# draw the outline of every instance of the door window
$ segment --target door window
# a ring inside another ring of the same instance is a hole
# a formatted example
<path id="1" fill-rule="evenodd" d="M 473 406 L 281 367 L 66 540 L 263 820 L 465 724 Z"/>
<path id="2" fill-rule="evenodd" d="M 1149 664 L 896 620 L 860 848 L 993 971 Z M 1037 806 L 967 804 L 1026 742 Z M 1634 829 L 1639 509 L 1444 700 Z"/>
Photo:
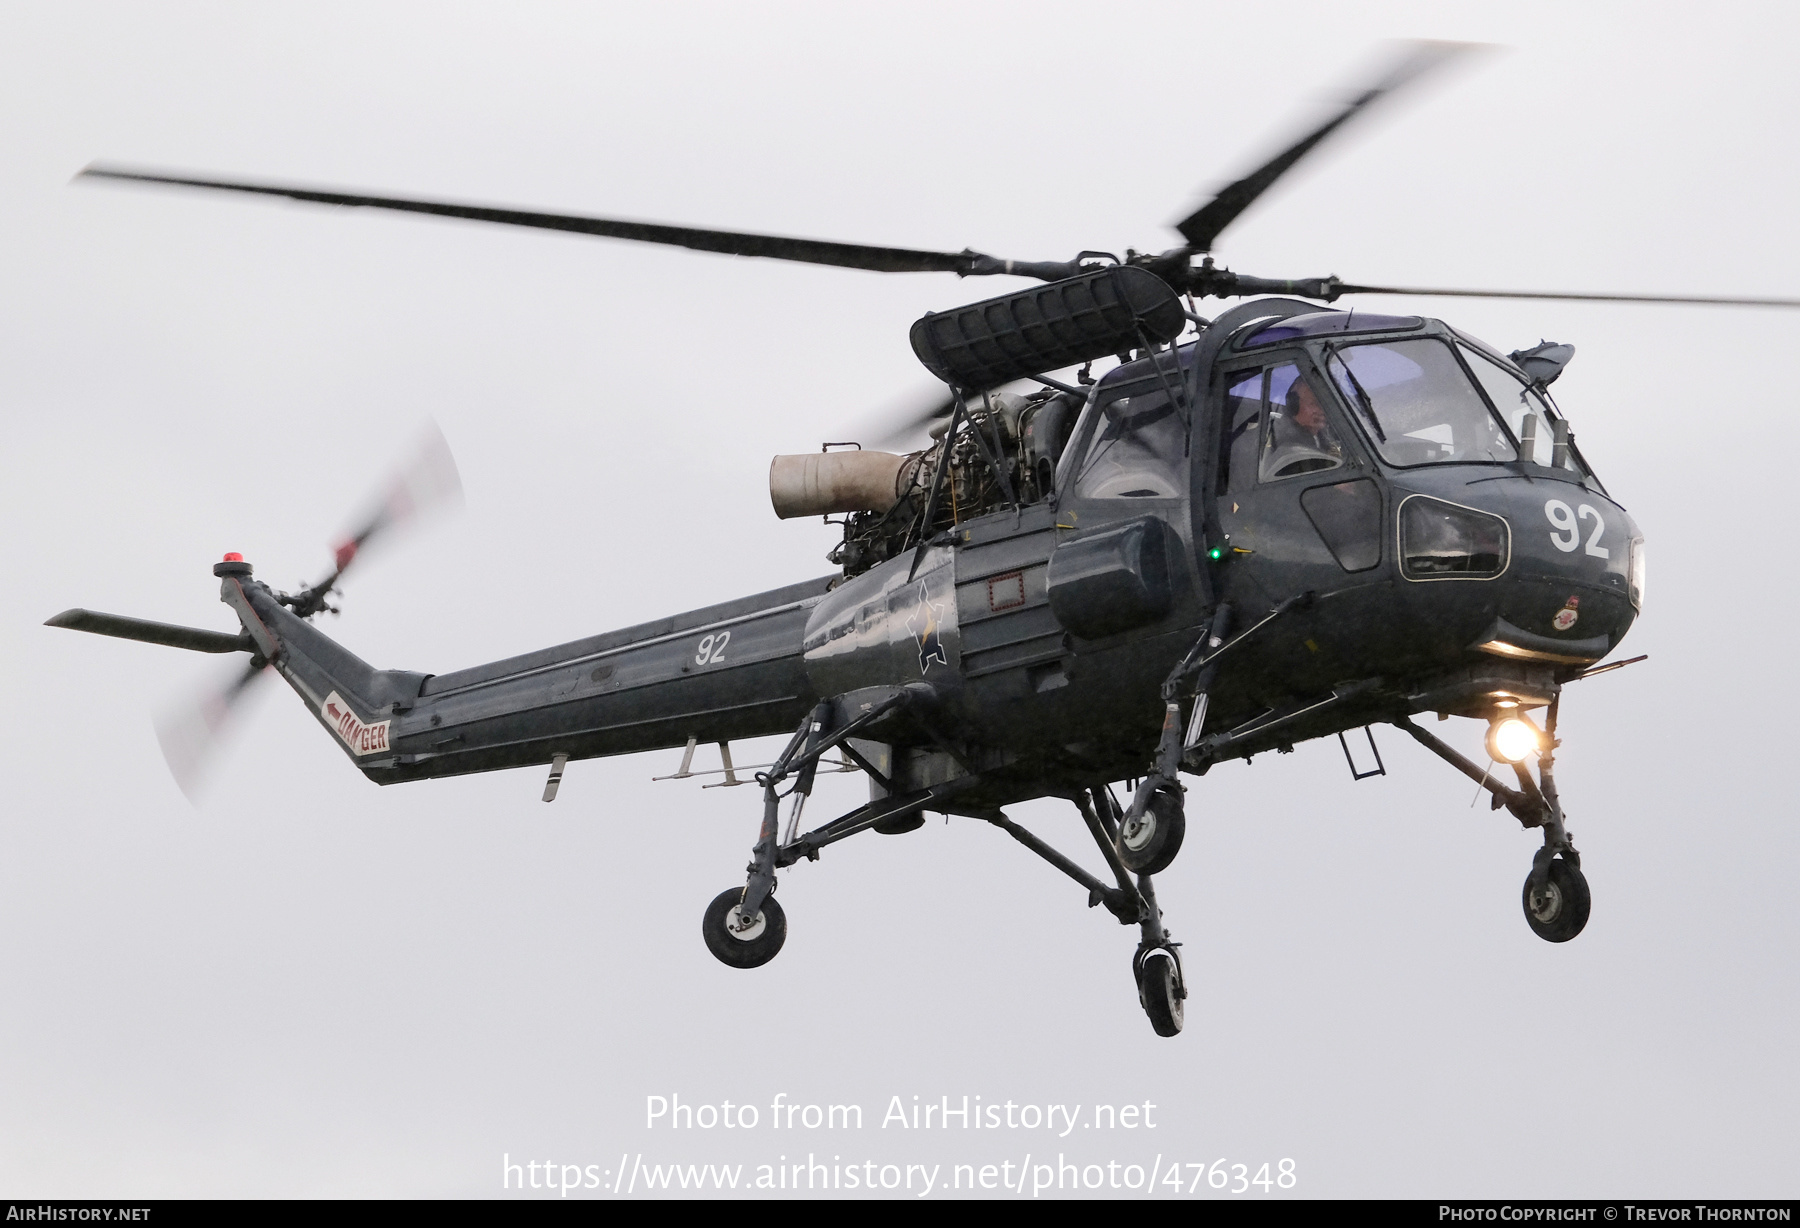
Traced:
<path id="1" fill-rule="evenodd" d="M 1266 386 L 1266 413 L 1259 464 L 1259 479 L 1269 481 L 1335 468 L 1343 464 L 1343 449 L 1326 415 L 1323 398 L 1293 363 L 1270 369 Z"/>
<path id="2" fill-rule="evenodd" d="M 1344 464 L 1344 450 L 1325 407 L 1326 401 L 1293 362 L 1228 377 L 1222 415 L 1225 433 L 1220 452 L 1220 472 L 1217 490 L 1239 495 L 1256 484 L 1335 468 Z"/>

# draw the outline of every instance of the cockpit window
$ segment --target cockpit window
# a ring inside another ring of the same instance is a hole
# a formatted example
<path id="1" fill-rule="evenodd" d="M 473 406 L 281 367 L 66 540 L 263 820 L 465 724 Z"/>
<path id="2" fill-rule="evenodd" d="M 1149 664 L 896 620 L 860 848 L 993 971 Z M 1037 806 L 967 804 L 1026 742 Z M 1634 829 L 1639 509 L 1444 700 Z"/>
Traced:
<path id="1" fill-rule="evenodd" d="M 1264 430 L 1258 468 L 1260 480 L 1266 481 L 1335 468 L 1343 464 L 1343 449 L 1328 421 L 1320 394 L 1300 373 L 1295 364 L 1289 363 L 1269 370 L 1267 390 L 1268 414 Z"/>
<path id="2" fill-rule="evenodd" d="M 1074 492 L 1080 498 L 1176 498 L 1185 494 L 1184 474 L 1188 447 L 1187 423 L 1160 387 L 1134 395 L 1115 395 L 1098 403 L 1093 435 L 1074 477 Z"/>
<path id="3" fill-rule="evenodd" d="M 1447 344 L 1427 337 L 1345 346 L 1332 349 L 1327 364 L 1333 382 L 1382 455 L 1390 463 L 1403 466 L 1465 462 L 1516 460 L 1516 450 Z"/>
<path id="4" fill-rule="evenodd" d="M 1518 441 L 1519 454 L 1526 462 L 1550 467 L 1554 458 L 1553 419 L 1541 398 L 1518 378 L 1484 355 L 1465 348 L 1464 354 L 1469 366 Z M 1585 473 L 1572 452 L 1565 458 L 1564 467 L 1577 473 Z"/>
<path id="5" fill-rule="evenodd" d="M 1241 493 L 1256 484 L 1336 468 L 1344 464 L 1344 452 L 1324 397 L 1292 361 L 1229 377 L 1224 399 L 1225 436 L 1221 450 L 1218 490 Z"/>

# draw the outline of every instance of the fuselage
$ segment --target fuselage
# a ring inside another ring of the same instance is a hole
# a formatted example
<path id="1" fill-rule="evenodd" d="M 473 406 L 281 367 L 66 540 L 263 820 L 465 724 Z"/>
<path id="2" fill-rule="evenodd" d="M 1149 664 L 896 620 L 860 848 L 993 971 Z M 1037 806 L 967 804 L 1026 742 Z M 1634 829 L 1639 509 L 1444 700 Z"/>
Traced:
<path id="1" fill-rule="evenodd" d="M 294 651 L 278 664 L 318 711 L 330 692 L 354 707 L 361 726 L 390 721 L 377 752 L 345 746 L 369 777 L 386 782 L 790 732 L 819 703 L 910 685 L 930 701 L 898 712 L 868 733 L 897 788 L 979 775 L 969 805 L 989 806 L 1142 774 L 1163 718 L 1162 683 L 1226 603 L 1235 633 L 1302 592 L 1313 597 L 1237 645 L 1220 666 L 1205 724 L 1215 741 L 1195 767 L 1422 710 L 1480 716 L 1547 703 L 1559 684 L 1615 648 L 1637 614 L 1643 548 L 1635 524 L 1594 478 L 1551 409 L 1505 357 L 1435 321 L 1322 313 L 1309 304 L 1267 299 L 1232 309 L 1192 344 L 1121 366 L 1095 385 L 1062 453 L 1051 497 L 975 516 L 860 574 L 818 580 L 456 673 L 436 676 L 371 670 L 261 595 L 253 603 Z"/>

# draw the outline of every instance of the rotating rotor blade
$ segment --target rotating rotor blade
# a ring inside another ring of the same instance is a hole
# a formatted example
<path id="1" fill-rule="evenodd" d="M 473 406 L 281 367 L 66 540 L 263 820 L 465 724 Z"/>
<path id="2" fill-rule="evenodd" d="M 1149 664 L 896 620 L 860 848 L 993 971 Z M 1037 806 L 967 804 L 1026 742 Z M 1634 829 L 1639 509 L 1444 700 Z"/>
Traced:
<path id="1" fill-rule="evenodd" d="M 916 388 L 888 401 L 865 422 L 860 433 L 874 449 L 887 450 L 909 444 L 918 444 L 920 435 L 940 429 L 937 424 L 946 423 L 955 408 L 955 394 L 946 392 L 940 385 Z M 986 395 L 1023 392 L 1046 386 L 1063 391 L 1073 391 L 1085 397 L 1085 390 L 1072 388 L 1067 384 L 1040 376 L 1009 382 L 986 390 Z M 983 404 L 983 393 L 972 393 L 967 396 L 966 403 L 972 411 L 980 411 Z"/>
<path id="2" fill-rule="evenodd" d="M 343 538 L 333 551 L 333 570 L 323 579 L 294 595 L 280 595 L 278 599 L 299 617 L 310 618 L 329 608 L 328 599 L 339 580 L 370 542 L 383 537 L 440 506 L 460 502 L 462 489 L 456 463 L 437 424 L 428 421 L 412 451 L 388 478 L 373 501 L 373 511 L 355 521 L 360 527 Z"/>
<path id="3" fill-rule="evenodd" d="M 962 275 L 1006 273 L 1040 277 L 1039 269 L 1063 270 L 1063 264 L 1034 264 L 1004 261 L 970 251 L 948 253 L 672 225 L 640 221 L 532 211 L 450 202 L 327 191 L 303 186 L 227 180 L 95 164 L 83 170 L 78 177 L 142 182 L 281 197 L 304 202 L 353 207 L 366 207 L 592 235 L 688 248 L 699 251 L 886 272 L 952 272 Z"/>
<path id="4" fill-rule="evenodd" d="M 1649 294 L 1487 290 L 1405 287 L 1388 287 L 1341 283 L 1335 287 L 1334 297 L 1345 294 L 1382 294 L 1461 298 L 1697 305 L 1790 308 L 1800 308 L 1800 297 L 1742 297 L 1699 295 L 1653 295 Z"/>
<path id="5" fill-rule="evenodd" d="M 1415 41 L 1399 44 L 1397 60 L 1372 83 L 1356 92 L 1341 108 L 1314 129 L 1245 176 L 1221 189 L 1208 203 L 1175 224 L 1191 251 L 1209 252 L 1222 231 L 1234 221 L 1291 168 L 1334 132 L 1373 104 L 1445 62 L 1480 46 L 1468 43 Z"/>
<path id="6" fill-rule="evenodd" d="M 190 802 L 197 802 L 218 749 L 240 710 L 240 702 L 254 681 L 266 672 L 269 665 L 257 657 L 246 667 L 240 665 L 158 716 L 153 723 L 159 744 L 176 783 Z"/>
<path id="7" fill-rule="evenodd" d="M 329 577 L 294 597 L 281 596 L 297 616 L 310 617 L 322 610 L 334 584 L 368 544 L 442 506 L 461 500 L 460 477 L 447 443 L 436 424 L 428 421 L 413 447 L 381 487 L 371 512 L 355 521 L 360 527 L 334 550 L 334 568 Z M 241 700 L 270 665 L 258 655 L 249 664 L 217 679 L 158 717 L 154 724 L 160 746 L 180 789 L 195 802 L 217 750 L 241 709 Z M 206 651 L 244 650 L 247 636 L 237 637 L 77 610 L 50 620 L 54 625 Z"/>
<path id="8" fill-rule="evenodd" d="M 461 502 L 462 490 L 458 469 L 443 434 L 434 422 L 427 422 L 412 450 L 383 485 L 372 512 L 359 519 L 360 528 L 348 535 L 334 550 L 335 580 L 368 543 L 442 506 Z"/>
<path id="9" fill-rule="evenodd" d="M 922 439 L 930 425 L 949 416 L 954 409 L 954 400 L 941 383 L 911 388 L 879 405 L 860 426 L 852 428 L 851 437 L 867 439 L 869 447 L 884 451 L 925 446 Z"/>

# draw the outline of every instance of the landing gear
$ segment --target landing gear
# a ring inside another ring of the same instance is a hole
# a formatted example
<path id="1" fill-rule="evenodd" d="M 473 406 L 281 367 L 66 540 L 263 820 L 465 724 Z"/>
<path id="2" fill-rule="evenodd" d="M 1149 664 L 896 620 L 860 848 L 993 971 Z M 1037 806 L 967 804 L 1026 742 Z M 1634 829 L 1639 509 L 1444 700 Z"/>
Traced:
<path id="1" fill-rule="evenodd" d="M 1541 865 L 1536 865 L 1524 884 L 1522 902 L 1527 922 L 1536 935 L 1549 942 L 1566 942 L 1581 932 L 1589 917 L 1591 902 L 1589 887 L 1576 859 L 1542 857 L 1540 853 Z"/>
<path id="2" fill-rule="evenodd" d="M 743 916 L 742 903 L 745 892 L 741 887 L 721 892 L 707 907 L 702 922 L 702 934 L 707 947 L 716 958 L 729 966 L 748 969 L 761 966 L 775 957 L 784 945 L 787 929 L 784 911 L 771 895 L 764 899 L 757 914 L 747 919 Z"/>
<path id="3" fill-rule="evenodd" d="M 1133 961 L 1133 969 L 1139 992 L 1139 1000 L 1158 1036 L 1171 1037 L 1181 1033 L 1184 1021 L 1184 1001 L 1187 995 L 1178 954 L 1172 945 L 1141 946 Z"/>
<path id="4" fill-rule="evenodd" d="M 1394 722 L 1422 744 L 1473 779 L 1493 796 L 1494 809 L 1507 808 L 1526 828 L 1541 828 L 1544 843 L 1534 856 L 1533 867 L 1521 894 L 1527 923 L 1536 935 L 1549 942 L 1567 942 L 1583 932 L 1592 907 L 1589 887 L 1580 867 L 1581 859 L 1566 828 L 1554 774 L 1555 750 L 1560 744 L 1555 735 L 1560 693 L 1551 698 L 1537 756 L 1537 778 L 1533 780 L 1526 753 L 1510 764 L 1520 786 L 1515 790 L 1492 778 L 1492 765 L 1485 771 L 1404 716 Z"/>
<path id="5" fill-rule="evenodd" d="M 1184 809 L 1180 795 L 1165 789 L 1157 789 L 1150 797 L 1140 816 L 1133 818 L 1128 812 L 1120 826 L 1117 849 L 1121 862 L 1134 873 L 1148 875 L 1159 873 L 1171 864 L 1179 852 L 1185 833 Z"/>
<path id="6" fill-rule="evenodd" d="M 996 810 L 952 801 L 981 778 L 958 757 L 967 774 L 923 788 L 906 789 L 861 756 L 848 739 L 889 711 L 918 703 L 904 687 L 857 703 L 854 716 L 837 710 L 837 701 L 822 701 L 803 722 L 780 757 L 756 778 L 763 788 L 764 814 L 743 889 L 723 891 L 707 908 L 701 930 L 709 950 L 722 962 L 741 969 L 762 966 L 777 955 L 786 937 L 785 916 L 773 897 L 778 870 L 817 856 L 821 848 L 867 829 L 894 835 L 920 827 L 927 809 L 968 814 L 994 824 L 1087 890 L 1090 907 L 1102 905 L 1122 924 L 1139 926 L 1140 940 L 1132 966 L 1140 1003 L 1158 1036 L 1175 1036 L 1182 1030 L 1187 993 L 1177 945 L 1164 928 L 1151 876 L 1174 860 L 1185 830 L 1181 787 L 1174 777 L 1180 754 L 1179 706 L 1168 703 L 1160 761 L 1170 770 L 1144 778 L 1127 811 L 1104 785 L 1069 793 L 1114 880 L 1109 884 Z M 800 816 L 820 755 L 835 746 L 858 763 L 887 794 L 808 832 L 799 831 Z M 780 835 L 779 810 L 783 796 L 794 799 L 786 836 Z"/>

